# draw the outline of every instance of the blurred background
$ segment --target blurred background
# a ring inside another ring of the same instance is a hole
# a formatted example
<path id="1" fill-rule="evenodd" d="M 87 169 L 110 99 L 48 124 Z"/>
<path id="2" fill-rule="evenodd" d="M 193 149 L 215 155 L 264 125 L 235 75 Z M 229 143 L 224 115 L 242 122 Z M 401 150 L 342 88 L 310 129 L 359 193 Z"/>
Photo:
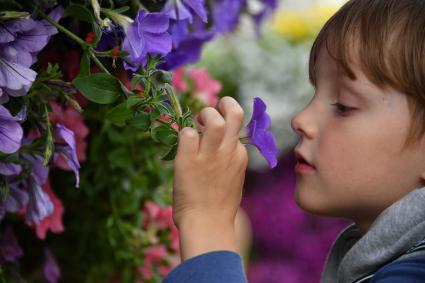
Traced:
<path id="1" fill-rule="evenodd" d="M 292 152 L 299 138 L 291 131 L 290 122 L 292 116 L 306 105 L 313 94 L 313 89 L 308 80 L 308 67 L 309 51 L 315 37 L 325 22 L 346 1 L 340 0 L 282 0 L 276 13 L 265 24 L 259 35 L 255 33 L 251 20 L 242 21 L 237 30 L 229 36 L 224 36 L 209 43 L 205 48 L 199 66 L 206 67 L 213 78 L 221 82 L 222 86 L 220 96 L 230 95 L 236 97 L 245 109 L 250 109 L 253 98 L 258 95 L 265 101 L 272 121 L 271 129 L 275 136 L 280 152 L 279 165 L 270 171 L 265 160 L 254 148 L 248 147 L 250 159 L 240 214 L 237 220 L 241 250 L 244 256 L 247 275 L 249 283 L 294 283 L 319 282 L 322 269 L 329 249 L 333 241 L 344 227 L 350 223 L 346 220 L 320 217 L 306 213 L 299 208 L 294 201 L 295 175 L 293 169 L 296 162 Z M 245 112 L 247 120 L 252 114 Z"/>

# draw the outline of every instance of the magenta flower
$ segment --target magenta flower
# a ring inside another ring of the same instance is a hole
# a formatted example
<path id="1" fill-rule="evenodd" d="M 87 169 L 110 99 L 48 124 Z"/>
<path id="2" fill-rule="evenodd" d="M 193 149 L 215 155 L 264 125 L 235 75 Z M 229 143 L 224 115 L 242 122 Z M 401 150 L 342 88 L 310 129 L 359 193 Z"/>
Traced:
<path id="1" fill-rule="evenodd" d="M 128 29 L 122 46 L 122 50 L 129 52 L 129 56 L 126 58 L 135 66 L 125 63 L 125 69 L 129 70 L 136 71 L 139 65 L 144 66 L 147 62 L 147 58 L 148 54 L 155 55 L 166 55 L 171 51 L 172 45 L 172 39 L 170 35 L 167 31 L 169 27 L 169 19 L 168 15 L 161 13 L 149 13 L 142 9 L 138 13 L 134 21 Z"/>
<path id="2" fill-rule="evenodd" d="M 270 126 L 271 122 L 270 116 L 267 114 L 266 109 L 267 108 L 265 104 L 259 97 L 255 97 L 254 102 L 252 118 L 247 126 L 248 132 L 248 137 L 250 141 L 260 152 L 265 158 L 269 164 L 270 167 L 273 168 L 277 165 L 277 159 L 278 149 L 276 145 L 275 139 L 272 133 L 268 130 Z"/>

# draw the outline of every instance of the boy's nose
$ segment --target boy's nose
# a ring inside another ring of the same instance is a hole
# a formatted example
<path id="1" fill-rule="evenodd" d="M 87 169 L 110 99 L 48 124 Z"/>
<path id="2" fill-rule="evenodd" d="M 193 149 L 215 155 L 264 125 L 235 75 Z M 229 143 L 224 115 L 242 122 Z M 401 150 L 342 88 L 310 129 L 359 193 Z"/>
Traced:
<path id="1" fill-rule="evenodd" d="M 308 107 L 307 107 L 297 113 L 291 120 L 291 126 L 292 130 L 302 137 L 306 138 L 311 139 L 316 135 L 316 127 L 315 127 L 311 116 L 308 112 Z"/>

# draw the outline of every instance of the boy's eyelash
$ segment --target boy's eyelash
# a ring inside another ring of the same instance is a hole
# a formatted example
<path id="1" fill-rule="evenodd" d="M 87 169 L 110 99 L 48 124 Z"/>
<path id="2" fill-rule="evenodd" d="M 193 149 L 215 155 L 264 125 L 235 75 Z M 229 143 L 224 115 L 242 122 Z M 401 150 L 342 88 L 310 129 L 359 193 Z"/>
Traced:
<path id="1" fill-rule="evenodd" d="M 340 103 L 336 102 L 337 103 L 333 103 L 332 106 L 335 106 L 338 113 L 339 114 L 343 115 L 348 113 L 349 112 L 355 108 L 349 107 Z"/>

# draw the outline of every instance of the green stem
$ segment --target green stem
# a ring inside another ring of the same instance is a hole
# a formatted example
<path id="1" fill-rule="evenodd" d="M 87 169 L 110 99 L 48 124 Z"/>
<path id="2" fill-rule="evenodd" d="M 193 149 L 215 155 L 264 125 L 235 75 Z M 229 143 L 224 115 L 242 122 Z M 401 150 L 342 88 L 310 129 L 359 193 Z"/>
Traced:
<path id="1" fill-rule="evenodd" d="M 88 50 L 90 55 L 93 60 L 105 73 L 110 74 L 110 73 L 107 69 L 99 60 L 92 51 L 92 49 L 90 49 Z"/>
<path id="2" fill-rule="evenodd" d="M 56 28 L 64 33 L 70 37 L 78 43 L 85 49 L 89 46 L 87 43 L 78 36 L 58 23 L 53 20 L 52 19 L 37 8 L 37 12 L 39 13 L 41 17 L 47 21 L 52 25 L 56 27 Z"/>
<path id="3" fill-rule="evenodd" d="M 240 143 L 247 144 L 251 144 L 250 138 L 247 136 L 241 136 L 243 137 L 239 137 L 239 140 L 242 142 Z"/>

